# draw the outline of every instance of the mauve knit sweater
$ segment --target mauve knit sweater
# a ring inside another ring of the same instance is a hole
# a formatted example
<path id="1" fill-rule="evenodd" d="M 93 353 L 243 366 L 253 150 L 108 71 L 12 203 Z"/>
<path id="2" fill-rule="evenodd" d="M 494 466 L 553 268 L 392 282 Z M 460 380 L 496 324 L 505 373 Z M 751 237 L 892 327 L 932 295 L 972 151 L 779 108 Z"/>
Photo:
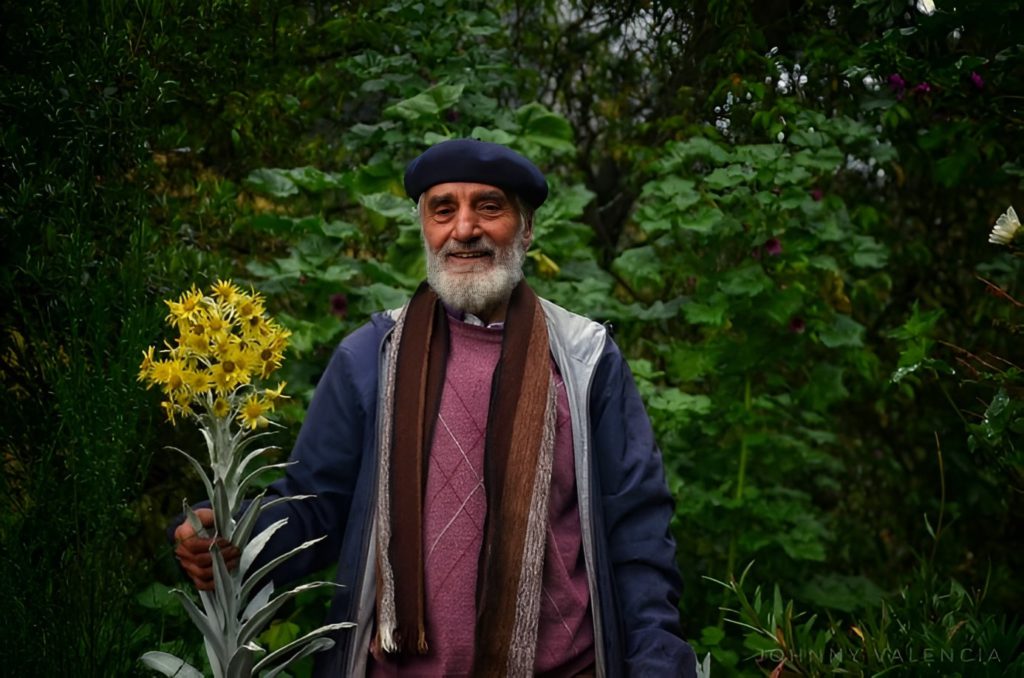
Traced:
<path id="1" fill-rule="evenodd" d="M 484 443 L 492 377 L 500 355 L 503 330 L 467 324 L 449 316 L 450 346 L 443 393 L 430 456 L 424 512 L 424 547 L 428 654 L 396 662 L 369 660 L 369 676 L 469 676 L 471 671 L 475 633 L 475 592 L 486 505 L 483 477 Z M 535 670 L 539 676 L 573 676 L 594 664 L 593 632 L 577 502 L 571 426 L 566 389 L 552 361 L 552 371 L 558 390 L 558 411 L 541 604 Z"/>

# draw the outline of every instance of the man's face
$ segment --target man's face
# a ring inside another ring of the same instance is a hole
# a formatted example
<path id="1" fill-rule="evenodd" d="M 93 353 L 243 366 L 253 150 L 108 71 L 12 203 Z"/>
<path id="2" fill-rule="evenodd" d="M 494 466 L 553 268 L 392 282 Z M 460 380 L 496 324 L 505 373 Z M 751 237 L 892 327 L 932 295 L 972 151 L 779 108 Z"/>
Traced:
<path id="1" fill-rule="evenodd" d="M 434 185 L 421 196 L 421 223 L 426 252 L 428 281 L 444 302 L 458 309 L 479 315 L 486 321 L 502 320 L 506 303 L 512 290 L 522 277 L 522 265 L 526 250 L 532 238 L 532 224 L 524 224 L 516 204 L 500 189 L 491 185 L 459 182 Z"/>

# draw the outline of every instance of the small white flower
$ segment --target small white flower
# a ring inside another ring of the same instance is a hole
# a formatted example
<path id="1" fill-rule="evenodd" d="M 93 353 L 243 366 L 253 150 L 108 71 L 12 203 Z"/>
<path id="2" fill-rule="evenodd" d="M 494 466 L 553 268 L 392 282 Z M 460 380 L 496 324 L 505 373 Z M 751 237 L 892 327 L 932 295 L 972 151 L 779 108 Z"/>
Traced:
<path id="1" fill-rule="evenodd" d="M 923 14 L 928 15 L 933 14 L 936 10 L 936 8 L 934 0 L 916 0 L 916 6 L 917 10 Z"/>
<path id="2" fill-rule="evenodd" d="M 988 242 L 1000 245 L 1009 245 L 1014 239 L 1021 227 L 1020 221 L 1012 205 L 1006 212 L 998 218 L 990 234 Z"/>

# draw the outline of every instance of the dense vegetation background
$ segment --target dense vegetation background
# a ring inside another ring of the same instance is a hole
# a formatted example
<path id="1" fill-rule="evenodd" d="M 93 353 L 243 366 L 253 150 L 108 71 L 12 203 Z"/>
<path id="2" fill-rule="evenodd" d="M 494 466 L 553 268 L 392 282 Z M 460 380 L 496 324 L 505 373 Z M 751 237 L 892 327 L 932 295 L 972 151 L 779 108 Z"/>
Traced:
<path id="1" fill-rule="evenodd" d="M 1019 36 L 1020 1 L 941 0 L 931 15 L 904 0 L 645 2 L 549 1 L 293 2 L 258 0 L 43 0 L 6 7 L 0 19 L 0 148 L 2 451 L 0 507 L 0 656 L 11 675 L 140 675 L 139 654 L 160 647 L 196 657 L 202 644 L 166 590 L 181 583 L 162 529 L 198 484 L 162 447 L 198 445 L 195 431 L 163 423 L 155 395 L 135 382 L 143 348 L 165 336 L 162 299 L 228 275 L 266 293 L 272 313 L 295 333 L 284 370 L 293 399 L 278 438 L 285 455 L 332 347 L 376 309 L 400 304 L 423 274 L 417 226 L 400 182 L 405 163 L 437 139 L 467 135 L 509 144 L 538 161 L 553 183 L 553 197 L 541 212 L 528 275 L 541 294 L 614 326 L 649 406 L 678 503 L 674 527 L 687 588 L 681 607 L 685 632 L 717 675 L 852 673 L 1005 675 L 1024 670 L 1024 522 L 1024 401 L 1021 258 L 986 241 L 992 222 L 1012 204 L 1024 211 L 1024 47 Z M 311 597 L 288 609 L 261 640 L 277 647 L 320 620 L 325 601 Z"/>

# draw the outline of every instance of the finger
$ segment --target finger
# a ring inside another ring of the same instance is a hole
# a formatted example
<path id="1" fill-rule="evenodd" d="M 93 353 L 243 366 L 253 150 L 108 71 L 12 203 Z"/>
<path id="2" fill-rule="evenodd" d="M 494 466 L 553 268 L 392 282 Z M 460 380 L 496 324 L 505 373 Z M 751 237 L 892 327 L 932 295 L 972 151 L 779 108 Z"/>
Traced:
<path id="1" fill-rule="evenodd" d="M 179 543 L 188 539 L 194 538 L 196 534 L 191 525 L 186 521 L 177 527 L 174 532 L 174 538 L 177 543 Z"/>
<path id="2" fill-rule="evenodd" d="M 211 591 L 216 590 L 212 581 L 206 582 L 208 581 L 195 580 L 194 578 L 193 582 L 197 589 L 203 591 Z"/>
<path id="3" fill-rule="evenodd" d="M 190 578 L 197 582 L 208 582 L 213 581 L 213 573 L 211 568 L 205 568 L 198 566 L 193 563 L 182 563 L 182 568 Z"/>
<path id="4" fill-rule="evenodd" d="M 213 510 L 208 508 L 195 509 L 194 513 L 204 527 L 209 527 L 213 525 L 215 516 Z"/>
<path id="5" fill-rule="evenodd" d="M 187 555 L 181 557 L 180 559 L 184 562 L 189 562 L 199 567 L 210 568 L 213 562 L 212 556 L 208 552 L 192 553 L 187 551 Z"/>
<path id="6" fill-rule="evenodd" d="M 176 545 L 176 550 L 183 549 L 194 554 L 209 552 L 210 547 L 213 542 L 212 540 L 198 537 L 191 537 L 193 538 L 183 540 Z"/>

